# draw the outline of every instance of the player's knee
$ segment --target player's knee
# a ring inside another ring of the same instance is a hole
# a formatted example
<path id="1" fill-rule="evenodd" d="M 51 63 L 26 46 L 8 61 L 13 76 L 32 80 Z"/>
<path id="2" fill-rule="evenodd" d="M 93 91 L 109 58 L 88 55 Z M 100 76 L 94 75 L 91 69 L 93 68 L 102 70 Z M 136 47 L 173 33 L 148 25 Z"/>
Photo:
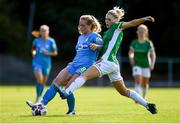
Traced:
<path id="1" fill-rule="evenodd" d="M 125 92 L 121 92 L 119 93 L 123 96 L 126 96 L 126 93 Z"/>
<path id="2" fill-rule="evenodd" d="M 89 76 L 85 73 L 81 75 L 81 79 L 82 77 L 84 80 L 88 80 Z"/>
<path id="3" fill-rule="evenodd" d="M 60 84 L 60 82 L 58 78 L 56 78 L 53 80 L 53 84 L 54 83 L 58 85 Z"/>
<path id="4" fill-rule="evenodd" d="M 54 83 L 60 86 L 61 85 L 65 85 L 67 83 L 62 80 L 57 78 L 56 77 L 53 81 Z"/>
<path id="5" fill-rule="evenodd" d="M 37 79 L 37 82 L 41 84 L 43 84 L 43 80 L 41 79 Z"/>
<path id="6" fill-rule="evenodd" d="M 94 76 L 94 74 L 90 73 L 88 73 L 84 72 L 86 73 L 82 74 L 82 78 L 83 76 L 84 80 L 86 80 L 86 81 L 91 79 L 98 76 Z"/>
<path id="7" fill-rule="evenodd" d="M 129 95 L 129 93 L 127 89 L 125 90 L 120 91 L 120 93 L 123 97 L 124 96 L 128 97 Z"/>
<path id="8" fill-rule="evenodd" d="M 40 84 L 45 85 L 46 83 L 46 81 L 44 81 Z"/>

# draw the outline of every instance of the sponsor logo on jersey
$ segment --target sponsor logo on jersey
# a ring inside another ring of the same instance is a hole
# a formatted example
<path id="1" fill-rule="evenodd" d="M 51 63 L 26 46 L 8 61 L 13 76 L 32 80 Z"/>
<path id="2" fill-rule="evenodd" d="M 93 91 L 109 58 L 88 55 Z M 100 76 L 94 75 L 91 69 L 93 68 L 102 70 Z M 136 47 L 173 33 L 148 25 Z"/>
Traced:
<path id="1" fill-rule="evenodd" d="M 86 43 L 81 43 L 83 44 L 79 44 L 77 50 L 81 50 L 88 49 L 88 44 Z"/>

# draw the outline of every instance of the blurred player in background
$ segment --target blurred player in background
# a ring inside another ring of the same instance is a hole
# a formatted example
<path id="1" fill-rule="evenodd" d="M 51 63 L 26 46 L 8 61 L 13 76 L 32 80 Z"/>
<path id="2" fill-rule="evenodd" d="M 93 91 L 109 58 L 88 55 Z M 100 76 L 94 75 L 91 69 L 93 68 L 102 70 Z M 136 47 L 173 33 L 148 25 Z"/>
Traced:
<path id="1" fill-rule="evenodd" d="M 105 75 L 108 75 L 109 78 L 116 90 L 122 95 L 130 98 L 142 105 L 149 111 L 153 114 L 157 114 L 157 110 L 155 104 L 149 103 L 144 99 L 137 93 L 136 92 L 126 88 L 122 77 L 120 73 L 119 63 L 116 57 L 119 47 L 122 41 L 123 35 L 123 30 L 124 30 L 131 27 L 137 26 L 146 21 L 154 22 L 154 18 L 150 16 L 144 17 L 145 18 L 135 19 L 134 20 L 127 22 L 118 22 L 123 18 L 124 14 L 124 10 L 123 9 L 119 9 L 119 7 L 114 7 L 114 9 L 108 11 L 105 18 L 106 27 L 109 29 L 104 33 L 103 38 L 103 40 L 104 44 L 102 50 L 102 54 L 101 58 L 97 63 L 92 66 L 80 76 L 77 78 L 70 84 L 68 84 L 65 90 L 63 90 L 62 98 L 64 99 L 68 97 L 74 90 L 80 87 L 88 80 Z"/>
<path id="2" fill-rule="evenodd" d="M 45 105 L 45 106 L 53 99 L 57 92 L 61 95 L 61 90 L 59 86 L 66 85 L 66 84 L 74 81 L 80 75 L 85 71 L 96 61 L 99 54 L 99 50 L 101 50 L 103 44 L 101 36 L 98 34 L 101 30 L 101 26 L 97 19 L 94 16 L 90 15 L 83 15 L 80 17 L 78 29 L 80 34 L 81 34 L 78 39 L 78 41 L 76 47 L 76 55 L 71 63 L 66 67 L 62 70 L 60 72 L 54 80 L 50 87 L 46 92 L 40 104 Z M 72 94 L 68 96 L 67 100 L 69 108 L 68 112 L 65 114 L 70 115 L 74 115 L 75 113 L 74 106 L 75 108 L 75 99 L 74 94 Z M 27 101 L 27 104 L 31 107 L 32 107 L 36 104 L 32 104 L 30 101 Z"/>
<path id="3" fill-rule="evenodd" d="M 36 37 L 33 42 L 32 47 L 32 58 L 33 56 L 32 65 L 34 74 L 37 82 L 36 85 L 36 91 L 37 95 L 36 100 L 35 102 L 39 102 L 41 96 L 43 92 L 44 87 L 48 79 L 49 74 L 51 69 L 51 56 L 57 56 L 58 53 L 57 50 L 56 44 L 54 39 L 50 37 L 49 36 L 49 27 L 46 25 L 42 25 L 41 27 L 40 25 L 40 29 L 39 33 L 37 32 L 32 32 L 33 36 L 35 36 Z"/>
<path id="4" fill-rule="evenodd" d="M 155 63 L 156 59 L 156 55 L 154 47 L 152 41 L 149 40 L 149 37 L 148 28 L 146 25 L 142 24 L 137 28 L 137 39 L 133 40 L 130 46 L 129 53 L 129 57 L 130 63 L 132 67 L 132 71 L 135 82 L 135 91 L 140 94 L 142 90 L 142 94 L 143 98 L 145 98 L 149 87 L 149 81 L 151 74 L 151 72 L 154 68 Z"/>

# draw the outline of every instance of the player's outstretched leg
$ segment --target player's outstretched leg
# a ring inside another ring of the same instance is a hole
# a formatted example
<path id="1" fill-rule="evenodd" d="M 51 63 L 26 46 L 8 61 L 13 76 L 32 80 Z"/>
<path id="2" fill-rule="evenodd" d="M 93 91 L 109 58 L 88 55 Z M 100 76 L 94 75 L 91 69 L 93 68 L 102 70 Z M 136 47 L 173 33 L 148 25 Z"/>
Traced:
<path id="1" fill-rule="evenodd" d="M 35 103 L 36 102 L 37 104 L 40 100 L 40 98 L 43 92 L 44 86 L 44 84 L 42 84 L 38 82 L 37 81 L 36 87 L 36 91 L 37 95 Z"/>
<path id="2" fill-rule="evenodd" d="M 156 108 L 156 105 L 151 103 L 149 103 L 144 99 L 139 94 L 134 91 L 130 90 L 128 90 L 124 84 L 123 80 L 119 81 L 117 81 L 113 82 L 113 84 L 117 91 L 122 95 L 128 97 L 132 99 L 138 103 L 142 105 L 146 108 L 148 108 L 146 109 L 152 113 L 152 114 L 156 114 L 158 112 Z"/>
<path id="3" fill-rule="evenodd" d="M 155 104 L 151 103 L 148 103 L 147 108 L 147 110 L 151 112 L 153 114 L 157 114 L 158 112 L 158 111 Z"/>
<path id="4" fill-rule="evenodd" d="M 43 100 L 41 102 L 42 104 L 47 105 L 49 102 L 50 101 L 54 98 L 57 92 L 59 92 L 60 95 L 62 91 L 61 89 L 56 83 L 52 83 L 50 87 L 46 92 L 43 97 Z"/>
<path id="5" fill-rule="evenodd" d="M 26 101 L 27 105 L 32 108 L 32 107 L 37 105 L 38 104 L 43 104 L 41 105 L 46 106 L 48 103 L 50 101 L 54 98 L 57 92 L 59 92 L 60 94 L 61 90 L 55 83 L 52 83 L 50 87 L 46 92 L 44 95 L 44 96 L 41 102 L 35 103 L 29 102 L 31 101 Z"/>

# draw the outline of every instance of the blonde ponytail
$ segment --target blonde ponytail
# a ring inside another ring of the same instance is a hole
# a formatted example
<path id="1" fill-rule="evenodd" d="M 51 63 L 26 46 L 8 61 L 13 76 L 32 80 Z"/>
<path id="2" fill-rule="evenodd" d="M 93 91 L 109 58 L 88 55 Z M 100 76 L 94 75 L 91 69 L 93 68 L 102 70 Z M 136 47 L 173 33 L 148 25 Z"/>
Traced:
<path id="1" fill-rule="evenodd" d="M 115 7 L 111 10 L 108 11 L 106 15 L 111 15 L 115 18 L 119 20 L 123 18 L 125 14 L 124 9 L 121 8 L 117 6 Z"/>

